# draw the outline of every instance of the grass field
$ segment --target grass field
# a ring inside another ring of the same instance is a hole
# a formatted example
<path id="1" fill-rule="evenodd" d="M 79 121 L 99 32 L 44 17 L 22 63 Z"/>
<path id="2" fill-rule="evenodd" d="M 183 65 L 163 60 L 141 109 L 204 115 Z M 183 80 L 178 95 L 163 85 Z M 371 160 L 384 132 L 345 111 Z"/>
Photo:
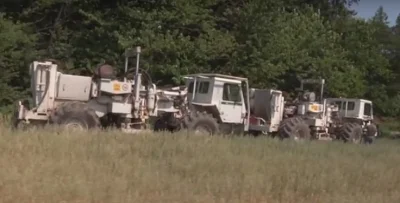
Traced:
<path id="1" fill-rule="evenodd" d="M 0 137 L 0 202 L 160 202 L 202 202 L 206 203 L 221 202 L 282 202 L 305 203 L 316 202 L 320 203 L 393 202 L 400 202 L 400 149 L 398 141 L 379 140 L 375 145 L 357 145 L 332 142 L 295 143 L 288 141 L 283 142 L 266 138 L 237 137 L 233 138 L 211 137 L 196 137 L 184 135 L 156 134 L 128 135 L 117 132 L 81 134 L 61 133 L 55 130 L 22 132 L 11 132 L 3 128 Z"/>

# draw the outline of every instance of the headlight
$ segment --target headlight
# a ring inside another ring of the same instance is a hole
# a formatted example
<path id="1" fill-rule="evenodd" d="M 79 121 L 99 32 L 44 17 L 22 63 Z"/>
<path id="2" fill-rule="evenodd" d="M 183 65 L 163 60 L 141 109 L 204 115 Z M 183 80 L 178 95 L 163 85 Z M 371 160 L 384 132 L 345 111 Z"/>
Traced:
<path id="1" fill-rule="evenodd" d="M 319 105 L 311 105 L 310 109 L 313 111 L 319 111 Z"/>
<path id="2" fill-rule="evenodd" d="M 310 104 L 308 107 L 308 111 L 312 112 L 317 113 L 322 111 L 321 105 L 319 104 Z"/>

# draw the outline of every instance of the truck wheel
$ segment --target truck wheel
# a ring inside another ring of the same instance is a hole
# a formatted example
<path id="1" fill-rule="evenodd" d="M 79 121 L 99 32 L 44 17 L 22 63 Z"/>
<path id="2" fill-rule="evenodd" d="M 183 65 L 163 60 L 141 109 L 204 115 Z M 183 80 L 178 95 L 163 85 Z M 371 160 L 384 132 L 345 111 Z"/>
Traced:
<path id="1" fill-rule="evenodd" d="M 188 130 L 193 131 L 197 134 L 200 134 L 215 135 L 219 133 L 219 125 L 216 119 L 211 115 L 205 112 L 195 112 L 188 116 L 185 122 L 185 124 Z"/>
<path id="2" fill-rule="evenodd" d="M 65 102 L 59 106 L 55 109 L 50 117 L 50 123 L 60 125 L 68 129 L 86 130 L 100 127 L 101 124 L 99 119 L 94 110 L 90 109 L 85 103 L 77 102 Z"/>
<path id="3" fill-rule="evenodd" d="M 154 124 L 154 128 L 153 126 L 155 132 L 164 131 L 166 131 L 167 130 L 166 123 L 162 118 L 158 118 L 155 122 Z"/>
<path id="4" fill-rule="evenodd" d="M 155 132 L 164 131 L 168 131 L 172 133 L 180 130 L 181 124 L 181 122 L 177 119 L 175 118 L 173 113 L 164 113 L 161 117 L 156 120 L 154 124 L 154 130 Z"/>
<path id="5" fill-rule="evenodd" d="M 367 126 L 366 125 L 367 130 L 366 135 L 364 137 L 364 143 L 367 144 L 372 144 L 374 141 L 376 136 L 374 136 L 378 133 L 377 126 L 375 124 L 371 124 Z"/>
<path id="6" fill-rule="evenodd" d="M 363 131 L 361 125 L 360 125 L 356 123 L 344 123 L 342 127 L 341 134 L 342 139 L 346 142 L 351 142 L 357 144 L 361 143 L 363 139 Z"/>
<path id="7" fill-rule="evenodd" d="M 281 139 L 290 138 L 297 141 L 298 140 L 310 140 L 311 138 L 310 130 L 309 126 L 305 123 L 303 119 L 299 117 L 292 117 L 286 119 L 282 121 L 281 125 L 278 130 L 278 134 Z"/>

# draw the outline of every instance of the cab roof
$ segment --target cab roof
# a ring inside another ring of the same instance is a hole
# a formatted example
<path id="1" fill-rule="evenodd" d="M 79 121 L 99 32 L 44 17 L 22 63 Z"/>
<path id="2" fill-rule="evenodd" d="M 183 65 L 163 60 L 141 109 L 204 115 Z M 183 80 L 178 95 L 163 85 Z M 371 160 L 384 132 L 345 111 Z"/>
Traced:
<path id="1" fill-rule="evenodd" d="M 229 79 L 234 80 L 245 81 L 249 80 L 247 78 L 239 77 L 228 75 L 213 73 L 200 73 L 196 74 L 190 74 L 183 77 L 188 78 L 192 78 L 196 77 L 201 78 L 218 78 Z"/>

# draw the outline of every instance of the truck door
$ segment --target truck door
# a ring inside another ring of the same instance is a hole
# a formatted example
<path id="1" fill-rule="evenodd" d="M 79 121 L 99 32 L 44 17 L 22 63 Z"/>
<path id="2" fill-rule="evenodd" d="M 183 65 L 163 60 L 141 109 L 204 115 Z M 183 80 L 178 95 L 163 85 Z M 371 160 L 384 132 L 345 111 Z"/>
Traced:
<path id="1" fill-rule="evenodd" d="M 222 98 L 222 99 L 219 104 L 220 114 L 222 121 L 226 123 L 242 123 L 243 119 L 242 111 L 243 103 L 243 98 L 241 90 L 240 84 L 230 83 L 224 83 L 223 87 Z"/>
<path id="2" fill-rule="evenodd" d="M 270 130 L 273 131 L 277 131 L 280 123 L 282 119 L 283 113 L 283 109 L 284 99 L 281 91 L 271 90 L 271 94 L 270 103 L 271 104 L 270 109 L 271 107 L 270 114 Z"/>

